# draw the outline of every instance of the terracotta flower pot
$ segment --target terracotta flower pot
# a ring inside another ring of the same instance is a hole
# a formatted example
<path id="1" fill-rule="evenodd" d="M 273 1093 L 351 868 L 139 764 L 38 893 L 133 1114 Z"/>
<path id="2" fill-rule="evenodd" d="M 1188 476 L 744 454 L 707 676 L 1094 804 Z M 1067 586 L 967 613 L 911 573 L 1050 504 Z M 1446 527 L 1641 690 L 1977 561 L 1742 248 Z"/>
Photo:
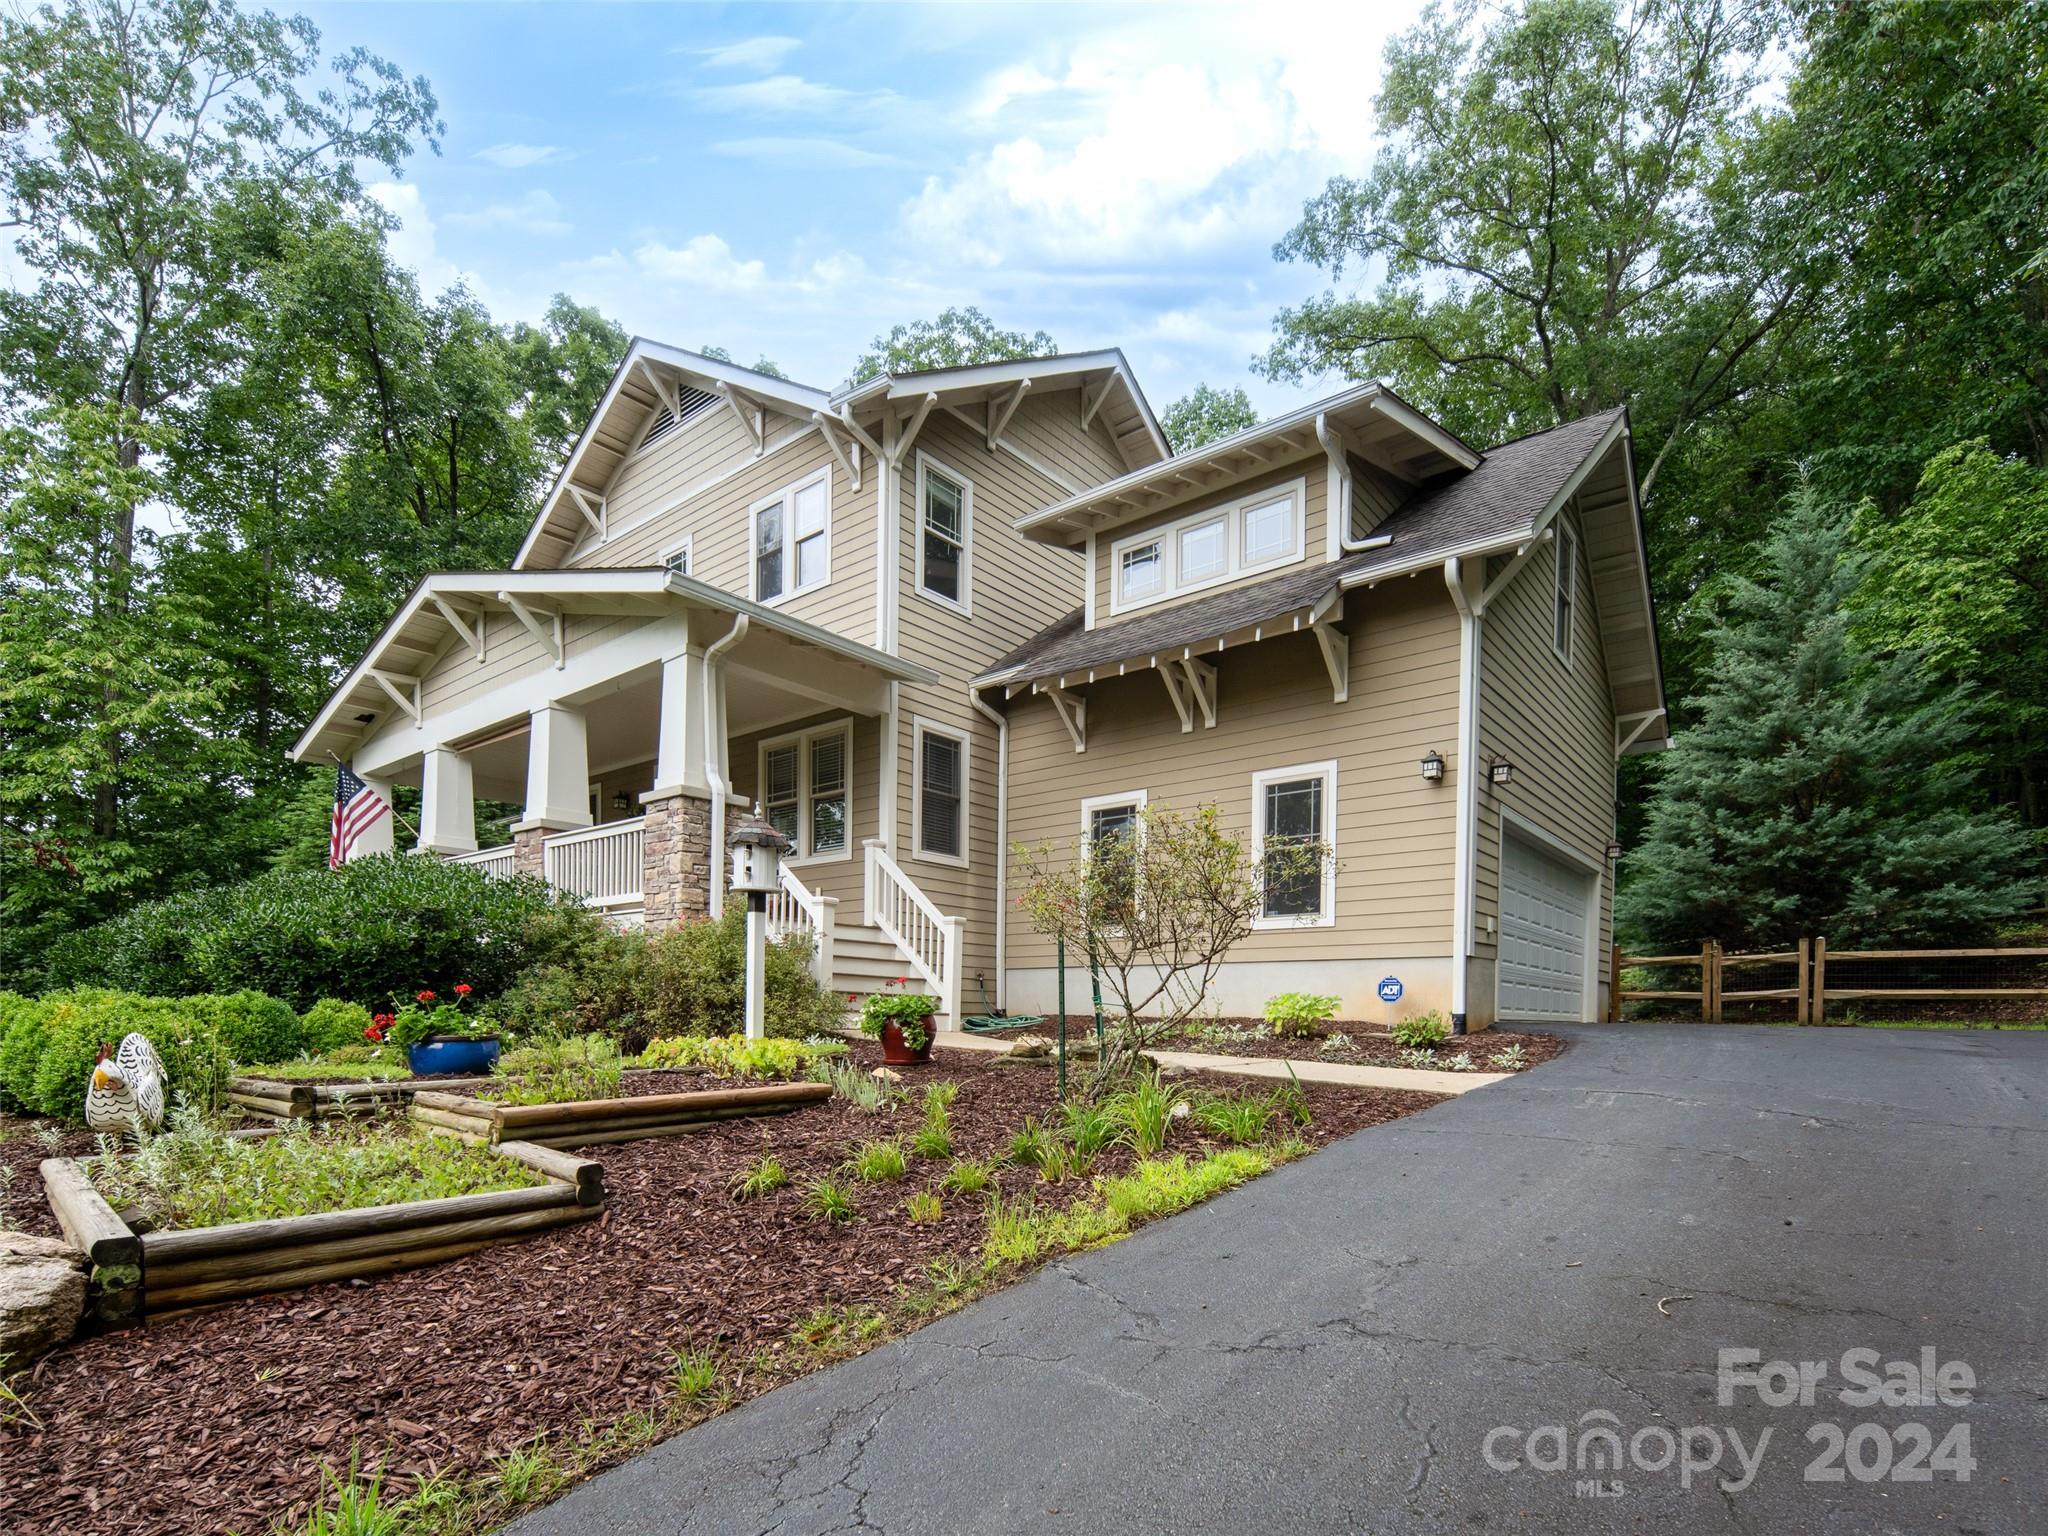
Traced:
<path id="1" fill-rule="evenodd" d="M 884 1021 L 880 1037 L 883 1048 L 883 1063 L 890 1065 L 921 1065 L 929 1060 L 934 1038 L 931 1021 L 927 1019 L 921 1027 L 925 1043 L 914 1051 L 906 1042 L 901 1024 L 894 1020 Z"/>

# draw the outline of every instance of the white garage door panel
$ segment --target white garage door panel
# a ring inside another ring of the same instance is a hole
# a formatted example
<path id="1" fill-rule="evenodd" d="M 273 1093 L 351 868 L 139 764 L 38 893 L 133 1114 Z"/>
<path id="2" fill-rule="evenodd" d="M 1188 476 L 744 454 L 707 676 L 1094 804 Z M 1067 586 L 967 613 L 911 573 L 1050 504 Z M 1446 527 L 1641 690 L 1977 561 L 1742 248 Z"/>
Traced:
<path id="1" fill-rule="evenodd" d="M 1501 929 L 1498 969 L 1498 1011 L 1503 1020 L 1576 1021 L 1585 1019 L 1583 992 L 1591 880 L 1583 871 L 1509 831 L 1502 846 Z"/>

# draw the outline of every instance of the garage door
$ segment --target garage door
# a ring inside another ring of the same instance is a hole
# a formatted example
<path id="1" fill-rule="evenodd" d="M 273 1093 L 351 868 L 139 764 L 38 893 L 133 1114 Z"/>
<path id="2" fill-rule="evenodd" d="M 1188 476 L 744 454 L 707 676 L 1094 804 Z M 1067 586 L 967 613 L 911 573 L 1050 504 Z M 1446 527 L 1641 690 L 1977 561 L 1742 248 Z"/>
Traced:
<path id="1" fill-rule="evenodd" d="M 1591 878 L 1579 868 L 1509 831 L 1503 847 L 1501 893 L 1501 932 L 1498 969 L 1498 1009 L 1501 1019 L 1519 1021 L 1577 1021 L 1586 1019 L 1583 994 Z"/>

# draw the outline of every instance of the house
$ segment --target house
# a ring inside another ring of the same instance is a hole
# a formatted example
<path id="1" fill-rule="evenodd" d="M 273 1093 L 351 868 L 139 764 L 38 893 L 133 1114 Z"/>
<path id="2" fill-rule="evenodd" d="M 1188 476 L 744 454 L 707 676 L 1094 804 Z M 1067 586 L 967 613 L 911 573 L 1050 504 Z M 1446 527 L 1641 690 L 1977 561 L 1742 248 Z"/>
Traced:
<path id="1" fill-rule="evenodd" d="M 1316 835 L 1336 850 L 1322 889 L 1289 892 L 1224 967 L 1214 1006 L 1247 1014 L 1284 988 L 1338 993 L 1345 1017 L 1390 1018 L 1437 1006 L 1469 1023 L 1594 1017 L 1606 988 L 1617 758 L 1663 745 L 1664 703 L 1625 413 L 1617 410 L 1480 452 L 1373 384 L 1174 457 L 1122 355 L 1114 350 L 873 378 L 830 393 L 636 339 L 508 571 L 435 573 L 420 583 L 293 748 L 299 761 L 347 761 L 374 786 L 420 788 L 419 850 L 502 872 L 530 871 L 650 930 L 723 910 L 724 823 L 755 802 L 793 841 L 772 923 L 815 935 L 820 977 L 855 994 L 907 974 L 935 994 L 950 1025 L 987 993 L 1014 1010 L 1051 1006 L 1053 954 L 1009 909 L 1017 846 L 1109 834 L 1143 805 L 1214 803 L 1251 837 Z M 523 806 L 508 846 L 476 847 L 477 799 Z"/>

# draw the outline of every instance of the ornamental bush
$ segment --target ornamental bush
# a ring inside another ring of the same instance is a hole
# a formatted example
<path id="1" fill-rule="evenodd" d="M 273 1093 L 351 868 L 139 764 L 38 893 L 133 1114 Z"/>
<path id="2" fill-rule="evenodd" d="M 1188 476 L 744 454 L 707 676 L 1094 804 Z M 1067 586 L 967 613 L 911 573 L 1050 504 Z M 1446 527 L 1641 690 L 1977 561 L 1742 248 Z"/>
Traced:
<path id="1" fill-rule="evenodd" d="M 1423 1050 L 1434 1049 L 1449 1037 L 1450 1029 L 1448 1023 L 1439 1011 L 1430 1012 L 1400 1021 L 1393 1025 L 1390 1032 L 1394 1043 L 1404 1047 Z"/>
<path id="2" fill-rule="evenodd" d="M 1316 1032 L 1333 1017 L 1341 1001 L 1338 996 L 1288 992 L 1269 999 L 1265 1006 L 1264 1017 L 1272 1025 L 1276 1036 L 1305 1036 Z"/>
<path id="3" fill-rule="evenodd" d="M 96 987 L 49 994 L 37 1001 L 41 1035 L 18 1024 L 8 1033 L 7 1093 L 33 1112 L 77 1121 L 82 1118 L 86 1087 L 102 1043 L 116 1046 L 128 1032 L 141 1032 L 151 1042 L 164 1066 L 171 1094 L 206 1109 L 217 1107 L 236 1060 L 222 1040 L 222 1025 L 259 1044 L 265 1037 L 258 1020 L 275 1019 L 280 1003 L 253 993 L 237 997 L 153 998 Z M 30 1040 L 35 1037 L 36 1053 L 32 1067 L 26 1063 Z"/>
<path id="4" fill-rule="evenodd" d="M 8 992 L 0 993 L 0 1105 L 15 1111 L 33 1112 L 35 1072 L 48 1038 L 47 1010 L 41 1001 Z"/>
<path id="5" fill-rule="evenodd" d="M 144 904 L 56 945 L 49 964 L 51 985 L 99 984 L 161 996 L 259 989 L 302 1009 L 325 997 L 350 997 L 374 1006 L 409 997 L 420 988 L 470 981 L 481 997 L 496 997 L 527 967 L 552 961 L 603 927 L 599 916 L 535 878 L 492 878 L 473 867 L 395 853 L 356 860 L 338 870 L 281 870 L 243 882 Z"/>
<path id="6" fill-rule="evenodd" d="M 371 1011 L 361 1004 L 333 998 L 322 998 L 305 1011 L 300 1018 L 302 1049 L 316 1054 L 365 1045 L 365 1032 L 371 1024 Z"/>
<path id="7" fill-rule="evenodd" d="M 286 1061 L 304 1049 L 304 1037 L 299 1018 L 287 1003 L 256 991 L 245 989 L 229 995 L 199 995 L 180 1000 L 186 1010 L 211 1027 L 218 1036 L 222 1048 L 238 1065 Z"/>

